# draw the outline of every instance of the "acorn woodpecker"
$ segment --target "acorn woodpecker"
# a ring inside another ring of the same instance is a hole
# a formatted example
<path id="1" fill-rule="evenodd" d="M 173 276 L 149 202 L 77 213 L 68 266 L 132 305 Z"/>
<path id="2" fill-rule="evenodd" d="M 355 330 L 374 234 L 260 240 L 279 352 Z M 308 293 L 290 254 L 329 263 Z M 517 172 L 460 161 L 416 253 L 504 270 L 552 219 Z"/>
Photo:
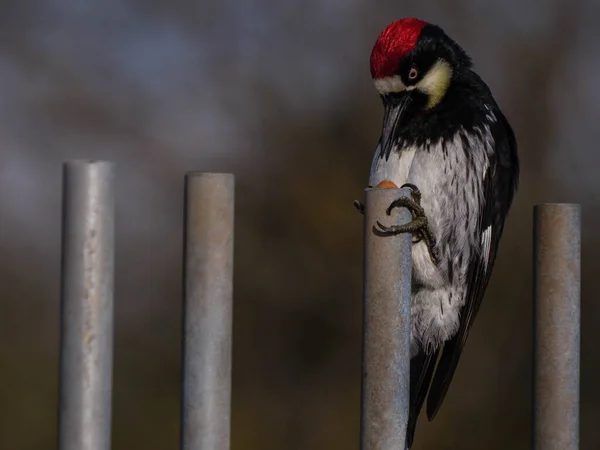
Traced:
<path id="1" fill-rule="evenodd" d="M 440 408 L 452 379 L 469 332 L 478 311 L 492 271 L 505 220 L 518 184 L 519 164 L 516 139 L 511 127 L 495 101 L 489 88 L 473 69 L 470 56 L 439 27 L 415 18 L 404 18 L 387 26 L 378 37 L 370 57 L 371 76 L 384 104 L 383 130 L 371 167 L 369 186 L 375 187 L 387 184 L 411 188 L 412 198 L 402 198 L 391 204 L 387 212 L 398 206 L 405 206 L 413 213 L 413 221 L 406 225 L 378 224 L 380 232 L 386 234 L 413 233 L 412 264 L 411 357 L 410 405 L 406 447 L 412 446 L 417 419 L 426 398 L 428 419 L 432 420 Z"/>

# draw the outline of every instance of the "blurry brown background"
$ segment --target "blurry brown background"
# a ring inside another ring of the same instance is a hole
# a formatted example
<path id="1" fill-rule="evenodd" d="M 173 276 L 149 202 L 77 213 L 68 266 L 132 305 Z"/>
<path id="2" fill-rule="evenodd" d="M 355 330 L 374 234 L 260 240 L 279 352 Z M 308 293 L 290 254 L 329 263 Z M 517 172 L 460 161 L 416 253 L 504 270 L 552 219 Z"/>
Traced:
<path id="1" fill-rule="evenodd" d="M 481 1 L 411 1 L 325 0 L 320 1 L 228 0 L 216 2 L 88 0 L 84 2 L 3 0 L 0 8 L 0 450 L 42 450 L 56 447 L 61 163 L 69 158 L 105 158 L 118 164 L 116 310 L 113 434 L 114 449 L 174 449 L 178 447 L 180 344 L 182 190 L 185 171 L 233 171 L 237 176 L 233 408 L 233 450 L 358 449 L 360 373 L 362 222 L 351 201 L 361 196 L 380 129 L 381 106 L 370 79 L 367 59 L 378 33 L 393 19 L 414 15 L 440 25 L 470 52 L 518 134 L 522 163 L 521 187 L 509 219 L 494 276 L 444 407 L 433 423 L 420 422 L 415 449 L 528 449 L 530 442 L 531 358 L 531 205 L 546 201 L 572 201 L 584 204 L 581 449 L 600 449 L 597 336 L 600 312 L 593 295 L 593 277 L 600 254 L 598 193 L 600 73 L 598 3 L 593 0 Z"/>

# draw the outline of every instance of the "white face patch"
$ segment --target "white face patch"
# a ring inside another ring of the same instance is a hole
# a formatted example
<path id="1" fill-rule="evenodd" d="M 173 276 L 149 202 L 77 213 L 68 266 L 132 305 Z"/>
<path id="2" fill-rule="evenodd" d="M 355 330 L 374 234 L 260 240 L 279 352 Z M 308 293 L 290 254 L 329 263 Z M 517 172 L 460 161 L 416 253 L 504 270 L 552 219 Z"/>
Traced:
<path id="1" fill-rule="evenodd" d="M 414 85 L 406 86 L 399 75 L 394 75 L 390 77 L 375 79 L 374 82 L 375 87 L 381 95 L 406 91 L 418 90 L 428 95 L 429 99 L 426 108 L 428 109 L 437 105 L 441 100 L 449 87 L 453 71 L 449 63 L 442 59 L 438 59 L 419 82 Z"/>
<path id="2" fill-rule="evenodd" d="M 375 79 L 374 82 L 375 87 L 380 94 L 383 95 L 391 93 L 396 93 L 401 92 L 407 89 L 406 85 L 403 82 L 399 75 L 395 75 L 390 77 Z"/>
<path id="3" fill-rule="evenodd" d="M 449 87 L 452 76 L 453 70 L 449 63 L 442 59 L 438 59 L 421 80 L 415 85 L 418 90 L 428 95 L 429 99 L 427 106 L 427 109 L 434 107 L 440 102 Z"/>

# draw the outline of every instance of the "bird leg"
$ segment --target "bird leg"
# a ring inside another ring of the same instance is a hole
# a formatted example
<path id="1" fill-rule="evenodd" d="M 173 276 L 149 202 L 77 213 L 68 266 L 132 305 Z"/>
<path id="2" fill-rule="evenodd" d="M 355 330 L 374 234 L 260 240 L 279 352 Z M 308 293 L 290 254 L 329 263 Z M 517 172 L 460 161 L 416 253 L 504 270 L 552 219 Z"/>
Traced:
<path id="1" fill-rule="evenodd" d="M 424 241 L 429 251 L 432 262 L 437 266 L 439 259 L 435 248 L 436 242 L 429 226 L 426 214 L 420 203 L 421 199 L 421 193 L 415 185 L 406 182 L 401 188 L 407 187 L 411 189 L 411 198 L 401 197 L 392 202 L 386 211 L 386 215 L 390 215 L 392 210 L 397 207 L 405 207 L 409 209 L 413 215 L 413 220 L 407 224 L 399 225 L 385 226 L 378 221 L 376 230 L 381 234 L 389 236 L 397 235 L 403 233 L 412 233 L 417 236 L 413 243 Z"/>

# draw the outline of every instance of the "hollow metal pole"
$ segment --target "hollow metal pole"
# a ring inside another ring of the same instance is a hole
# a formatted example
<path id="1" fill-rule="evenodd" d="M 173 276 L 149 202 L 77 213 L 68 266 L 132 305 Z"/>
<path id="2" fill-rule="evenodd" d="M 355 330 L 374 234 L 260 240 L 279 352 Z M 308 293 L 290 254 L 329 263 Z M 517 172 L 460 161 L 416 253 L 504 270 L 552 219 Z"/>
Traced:
<path id="1" fill-rule="evenodd" d="M 382 237 L 373 230 L 377 220 L 385 225 L 408 223 L 411 219 L 411 213 L 405 208 L 396 208 L 389 217 L 385 211 L 392 201 L 403 195 L 408 196 L 408 189 L 366 189 L 365 194 L 363 332 L 361 429 L 361 450 L 404 450 L 408 417 L 410 381 L 410 322 L 411 284 L 411 234 L 402 234 L 392 237 Z"/>
<path id="2" fill-rule="evenodd" d="M 183 340 L 183 370 L 181 450 L 228 450 L 230 446 L 231 357 L 234 221 L 234 176 L 230 174 L 192 173 L 186 176 L 185 193 L 185 210 Z"/>
<path id="3" fill-rule="evenodd" d="M 114 174 L 112 163 L 100 161 L 71 161 L 64 164 L 63 178 L 62 265 L 61 288 L 61 325 L 58 450 L 108 450 L 110 445 L 112 366 L 113 311 L 114 233 Z"/>
<path id="4" fill-rule="evenodd" d="M 579 390 L 580 344 L 580 206 L 573 204 L 542 204 L 534 207 L 534 417 L 534 450 L 575 450 L 579 448 Z"/>

